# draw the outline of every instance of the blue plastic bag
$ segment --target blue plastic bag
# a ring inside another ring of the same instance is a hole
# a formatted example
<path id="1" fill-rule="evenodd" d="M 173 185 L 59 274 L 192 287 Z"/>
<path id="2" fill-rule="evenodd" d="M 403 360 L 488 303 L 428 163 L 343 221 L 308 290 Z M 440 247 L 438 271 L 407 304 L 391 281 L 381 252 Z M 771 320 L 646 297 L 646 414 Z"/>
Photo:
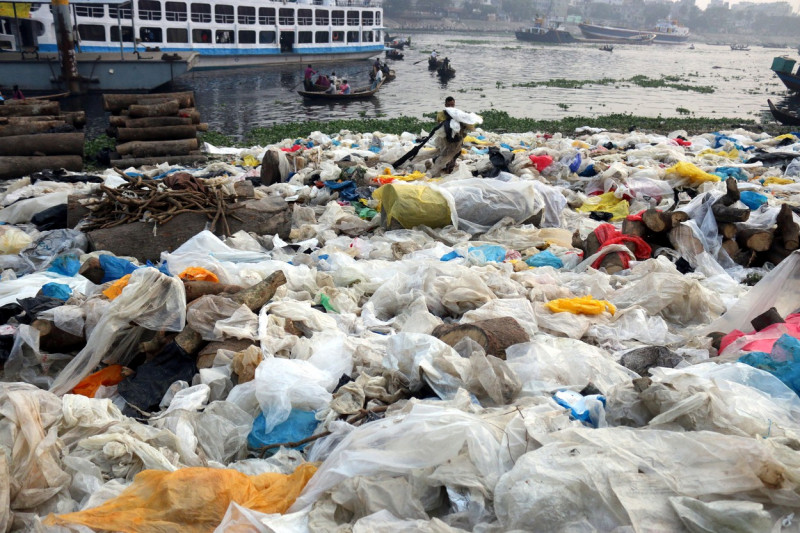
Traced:
<path id="1" fill-rule="evenodd" d="M 563 390 L 555 393 L 553 399 L 560 405 L 570 410 L 570 413 L 573 418 L 580 421 L 586 425 L 597 428 L 601 426 L 605 426 L 605 408 L 606 400 L 604 396 L 600 395 L 589 395 L 585 397 L 578 393 L 570 390 Z"/>
<path id="2" fill-rule="evenodd" d="M 302 440 L 311 436 L 318 425 L 314 412 L 292 409 L 288 419 L 274 427 L 270 433 L 265 433 L 265 418 L 262 412 L 254 421 L 251 432 L 248 436 L 248 448 L 256 449 L 273 444 L 295 442 Z M 305 448 L 305 443 L 295 448 L 300 449 Z M 272 453 L 278 452 L 278 448 L 273 448 Z"/>
<path id="3" fill-rule="evenodd" d="M 483 245 L 475 247 L 470 247 L 468 250 L 469 256 L 483 262 L 501 262 L 505 261 L 506 251 L 503 247 L 496 245 Z"/>
<path id="4" fill-rule="evenodd" d="M 575 157 L 574 158 L 570 164 L 569 167 L 570 172 L 577 172 L 581 165 L 582 161 L 582 159 L 580 153 L 576 153 Z"/>
<path id="5" fill-rule="evenodd" d="M 100 265 L 104 272 L 104 275 L 101 283 L 105 283 L 110 281 L 114 281 L 134 272 L 139 267 L 135 265 L 128 260 L 109 255 L 100 255 L 99 258 Z"/>
<path id="6" fill-rule="evenodd" d="M 331 180 L 323 182 L 325 186 L 329 188 L 330 190 L 339 192 L 339 195 L 342 200 L 351 201 L 356 201 L 360 198 L 356 190 L 356 186 L 355 182 L 351 180 L 347 180 L 340 182 Z"/>
<path id="7" fill-rule="evenodd" d="M 532 267 L 536 267 L 551 266 L 555 268 L 563 268 L 563 261 L 548 250 L 546 250 L 526 259 L 525 263 Z"/>
<path id="8" fill-rule="evenodd" d="M 739 181 L 746 181 L 749 179 L 747 175 L 742 168 L 735 167 L 717 167 L 712 173 L 722 178 L 723 180 L 729 178 L 727 177 L 732 177 Z"/>
<path id="9" fill-rule="evenodd" d="M 766 195 L 762 194 L 752 191 L 741 191 L 740 194 L 740 199 L 749 209 L 753 210 L 757 209 L 762 205 L 767 202 L 768 199 Z"/>
<path id="10" fill-rule="evenodd" d="M 740 357 L 738 361 L 772 374 L 800 396 L 800 340 L 784 333 L 774 344 L 771 354 L 763 352 L 751 352 Z"/>
<path id="11" fill-rule="evenodd" d="M 80 260 L 74 255 L 70 254 L 66 254 L 57 257 L 51 264 L 47 271 L 54 272 L 66 276 L 74 276 L 79 272 L 81 265 Z"/>
<path id="12" fill-rule="evenodd" d="M 440 261 L 444 262 L 454 260 L 454 259 L 462 257 L 462 256 L 455 251 L 451 251 L 440 258 Z"/>
<path id="13" fill-rule="evenodd" d="M 64 301 L 68 300 L 73 290 L 68 285 L 59 283 L 51 282 L 42 286 L 41 291 L 44 296 L 59 299 Z"/>

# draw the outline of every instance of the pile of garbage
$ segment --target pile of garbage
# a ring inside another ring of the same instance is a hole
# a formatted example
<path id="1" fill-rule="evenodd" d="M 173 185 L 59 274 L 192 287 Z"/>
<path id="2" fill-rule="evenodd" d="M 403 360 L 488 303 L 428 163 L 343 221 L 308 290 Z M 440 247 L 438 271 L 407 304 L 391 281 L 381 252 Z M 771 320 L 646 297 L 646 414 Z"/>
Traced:
<path id="1" fill-rule="evenodd" d="M 427 148 L 402 169 L 391 166 L 414 146 L 417 134 L 323 133 L 253 149 L 204 147 L 216 160 L 199 169 L 165 165 L 90 175 L 44 172 L 6 184 L 0 196 L 0 366 L 0 531 L 427 531 L 797 531 L 800 500 L 800 258 L 797 241 L 800 199 L 800 138 L 736 130 L 695 135 L 578 130 L 573 138 L 539 133 L 497 134 L 477 129 L 468 135 L 453 173 L 434 176 L 436 150 Z M 232 219 L 247 211 L 267 225 L 261 231 Z M 162 247 L 158 257 L 130 242 Z"/>

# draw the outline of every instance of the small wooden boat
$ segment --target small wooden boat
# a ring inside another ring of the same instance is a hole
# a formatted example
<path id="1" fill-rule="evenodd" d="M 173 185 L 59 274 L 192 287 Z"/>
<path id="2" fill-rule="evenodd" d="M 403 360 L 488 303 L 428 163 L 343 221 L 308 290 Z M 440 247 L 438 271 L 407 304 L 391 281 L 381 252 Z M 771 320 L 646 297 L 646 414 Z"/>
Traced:
<path id="1" fill-rule="evenodd" d="M 353 89 L 350 94 L 331 93 L 318 91 L 306 91 L 298 90 L 297 93 L 305 98 L 312 99 L 326 100 L 341 101 L 363 99 L 369 98 L 375 95 L 382 86 L 384 82 L 381 82 L 375 89 L 371 89 L 371 86 L 365 86 Z"/>
<path id="2" fill-rule="evenodd" d="M 613 45 L 605 45 L 601 47 L 600 46 L 599 50 L 609 52 L 613 52 L 613 48 L 614 49 Z"/>
<path id="3" fill-rule="evenodd" d="M 732 51 L 748 51 L 750 50 L 749 45 L 745 44 L 731 44 L 730 47 Z"/>
<path id="4" fill-rule="evenodd" d="M 404 54 L 398 51 L 393 49 L 394 50 L 388 50 L 385 52 L 385 56 L 387 59 L 398 60 L 403 60 L 404 58 Z"/>
<path id="5" fill-rule="evenodd" d="M 774 105 L 772 101 L 768 99 L 768 103 L 771 113 L 775 119 L 775 120 L 784 125 L 793 126 L 800 126 L 800 118 L 795 113 L 781 110 Z"/>
<path id="6" fill-rule="evenodd" d="M 441 65 L 442 61 L 438 59 L 434 58 L 429 58 L 428 61 L 428 66 L 429 70 L 437 70 Z"/>
<path id="7" fill-rule="evenodd" d="M 455 76 L 456 70 L 450 65 L 446 66 L 442 65 L 437 69 L 437 73 L 440 78 L 449 78 Z"/>

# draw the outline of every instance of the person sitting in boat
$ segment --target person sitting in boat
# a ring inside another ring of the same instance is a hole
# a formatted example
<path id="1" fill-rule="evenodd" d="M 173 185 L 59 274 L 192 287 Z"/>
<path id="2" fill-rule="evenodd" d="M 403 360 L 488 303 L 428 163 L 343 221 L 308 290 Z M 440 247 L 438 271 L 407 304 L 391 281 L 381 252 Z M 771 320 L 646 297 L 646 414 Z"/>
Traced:
<path id="1" fill-rule="evenodd" d="M 326 92 L 329 90 L 331 83 L 327 76 L 321 73 L 316 80 L 316 84 L 322 91 Z"/>
<path id="2" fill-rule="evenodd" d="M 373 81 L 371 86 L 371 90 L 376 90 L 383 80 L 383 75 L 381 70 L 378 70 L 375 75 L 375 77 Z"/>
<path id="3" fill-rule="evenodd" d="M 339 94 L 343 94 L 346 95 L 351 93 L 351 89 L 346 79 L 344 79 L 341 84 L 340 87 Z"/>
<path id="4" fill-rule="evenodd" d="M 312 78 L 314 74 L 318 74 L 312 69 L 312 64 L 308 64 L 304 72 L 304 87 L 306 91 L 313 90 L 313 85 Z"/>
<path id="5" fill-rule="evenodd" d="M 384 63 L 383 63 L 381 69 L 384 78 L 385 78 L 389 75 L 390 71 L 388 64 Z"/>
<path id="6" fill-rule="evenodd" d="M 442 68 L 444 71 L 448 71 L 450 67 L 450 64 L 448 56 L 447 58 L 446 56 L 442 62 Z"/>
<path id="7" fill-rule="evenodd" d="M 438 60 L 437 59 L 438 54 L 436 50 L 434 50 L 431 52 L 430 59 L 434 60 Z"/>
<path id="8" fill-rule="evenodd" d="M 20 90 L 18 85 L 13 85 L 12 99 L 17 100 L 25 100 L 25 97 L 21 90 Z"/>

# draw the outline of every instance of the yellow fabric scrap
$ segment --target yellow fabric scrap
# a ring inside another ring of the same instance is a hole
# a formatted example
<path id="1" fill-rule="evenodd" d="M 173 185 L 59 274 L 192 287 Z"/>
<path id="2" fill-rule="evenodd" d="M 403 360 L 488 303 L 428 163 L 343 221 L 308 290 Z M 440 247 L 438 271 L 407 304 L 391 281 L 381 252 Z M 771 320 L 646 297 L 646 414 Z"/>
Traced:
<path id="1" fill-rule="evenodd" d="M 572 143 L 572 147 L 587 149 L 590 149 L 591 147 L 589 144 L 583 141 L 578 140 L 574 140 Z"/>
<path id="2" fill-rule="evenodd" d="M 797 137 L 793 134 L 789 133 L 785 134 L 783 134 L 778 136 L 773 139 L 774 140 L 780 141 L 784 139 L 794 139 Z"/>
<path id="3" fill-rule="evenodd" d="M 676 174 L 681 177 L 686 178 L 693 182 L 698 183 L 713 181 L 720 181 L 720 177 L 706 172 L 691 163 L 682 161 L 677 163 L 673 166 L 666 169 L 666 174 L 668 178 L 671 174 Z"/>
<path id="4" fill-rule="evenodd" d="M 629 215 L 629 204 L 627 200 L 621 199 L 616 197 L 613 192 L 608 192 L 601 195 L 589 197 L 582 206 L 575 210 L 579 212 L 589 212 L 598 211 L 609 212 L 613 214 L 612 221 L 623 220 Z"/>
<path id="5" fill-rule="evenodd" d="M 124 288 L 127 286 L 131 277 L 131 274 L 128 274 L 115 281 L 115 282 L 102 292 L 109 300 L 113 300 L 119 296 Z"/>
<path id="6" fill-rule="evenodd" d="M 773 185 L 783 185 L 794 184 L 796 181 L 786 178 L 773 176 L 766 179 L 763 183 L 764 186 Z"/>
<path id="7" fill-rule="evenodd" d="M 596 300 L 590 295 L 583 297 L 558 299 L 549 301 L 545 305 L 552 313 L 567 312 L 577 314 L 597 315 L 601 314 L 607 310 L 613 315 L 617 312 L 614 305 L 605 300 Z"/>
<path id="8" fill-rule="evenodd" d="M 738 158 L 739 154 L 738 150 L 734 148 L 728 152 L 722 150 L 716 151 L 712 149 L 708 148 L 699 153 L 698 156 L 701 156 L 709 154 L 724 157 L 733 159 Z"/>
<path id="9" fill-rule="evenodd" d="M 49 525 L 79 524 L 97 530 L 131 533 L 162 533 L 166 532 L 203 533 L 213 531 L 222 521 L 231 502 L 235 502 L 245 508 L 267 514 L 286 513 L 317 469 L 314 465 L 308 463 L 300 466 L 291 474 L 268 473 L 250 476 L 234 470 L 198 467 L 183 468 L 173 472 L 153 470 L 146 470 L 136 475 L 132 484 L 118 496 L 96 507 L 82 511 L 46 517 L 45 523 Z"/>
<path id="10" fill-rule="evenodd" d="M 219 278 L 213 273 L 202 267 L 188 267 L 178 275 L 179 278 L 188 281 L 207 281 L 217 283 L 219 282 Z"/>
<path id="11" fill-rule="evenodd" d="M 485 145 L 492 144 L 491 142 L 483 140 L 481 140 L 473 136 L 467 136 L 464 138 L 464 142 L 472 143 L 474 144 Z"/>
<path id="12" fill-rule="evenodd" d="M 257 159 L 251 155 L 246 155 L 243 160 L 243 165 L 246 166 L 252 167 L 256 167 L 262 163 Z"/>

